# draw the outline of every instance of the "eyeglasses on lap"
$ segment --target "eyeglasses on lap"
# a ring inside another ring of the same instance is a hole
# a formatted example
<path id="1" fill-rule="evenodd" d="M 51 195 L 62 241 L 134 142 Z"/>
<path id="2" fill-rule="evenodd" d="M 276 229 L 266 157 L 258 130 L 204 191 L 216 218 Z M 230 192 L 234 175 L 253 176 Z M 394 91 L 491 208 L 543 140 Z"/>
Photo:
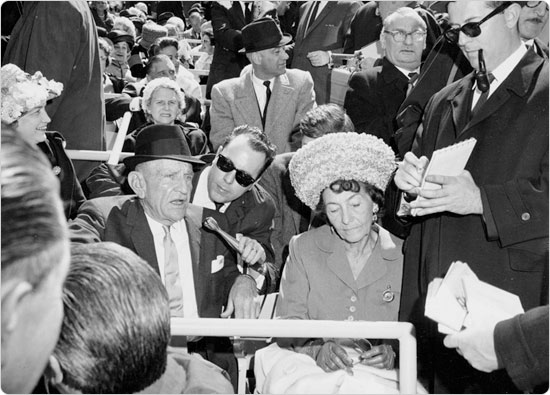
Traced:
<path id="1" fill-rule="evenodd" d="M 399 42 L 404 42 L 409 35 L 411 37 L 413 41 L 422 41 L 427 32 L 419 30 L 418 31 L 410 32 L 406 32 L 399 30 L 392 31 L 384 30 L 384 33 L 390 34 L 394 40 L 394 41 Z"/>
<path id="2" fill-rule="evenodd" d="M 535 8 L 539 6 L 544 1 L 527 1 L 526 3 L 525 1 L 525 6 L 529 8 Z M 549 11 L 549 6 L 546 2 L 546 11 Z"/>
<path id="3" fill-rule="evenodd" d="M 459 39 L 460 32 L 464 33 L 467 36 L 472 38 L 477 37 L 481 34 L 481 25 L 485 22 L 503 11 L 513 3 L 511 2 L 505 2 L 505 3 L 496 8 L 490 13 L 478 22 L 470 22 L 463 25 L 462 26 L 449 29 L 444 33 L 444 35 L 447 41 L 452 44 L 457 44 Z"/>
<path id="4" fill-rule="evenodd" d="M 216 162 L 216 166 L 222 171 L 227 173 L 236 170 L 235 177 L 237 183 L 243 187 L 247 187 L 251 185 L 256 181 L 251 175 L 244 171 L 236 169 L 232 161 L 226 157 L 221 154 L 219 154 Z"/>

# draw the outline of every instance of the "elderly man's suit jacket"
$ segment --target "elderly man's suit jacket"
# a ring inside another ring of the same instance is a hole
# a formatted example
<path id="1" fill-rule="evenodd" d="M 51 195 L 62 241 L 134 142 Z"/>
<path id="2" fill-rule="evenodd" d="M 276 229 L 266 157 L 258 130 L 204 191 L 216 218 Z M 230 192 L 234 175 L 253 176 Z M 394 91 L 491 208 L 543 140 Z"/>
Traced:
<path id="1" fill-rule="evenodd" d="M 71 241 L 77 243 L 86 243 L 106 241 L 112 241 L 130 249 L 148 262 L 159 273 L 159 268 L 155 251 L 153 236 L 147 222 L 143 208 L 138 198 L 134 196 L 114 196 L 89 200 L 80 208 L 78 216 L 69 224 Z M 226 302 L 231 287 L 236 277 L 239 273 L 234 262 L 226 260 L 222 269 L 212 274 L 212 262 L 217 256 L 219 251 L 226 249 L 222 242 L 202 228 L 202 221 L 204 216 L 214 216 L 224 227 L 224 217 L 213 211 L 190 205 L 185 218 L 189 239 L 198 311 L 201 317 L 217 318 Z"/>
<path id="2" fill-rule="evenodd" d="M 371 134 L 383 139 L 385 143 L 389 144 L 396 126 L 395 119 L 398 109 L 405 98 L 408 85 L 408 78 L 385 57 L 381 65 L 353 74 L 348 83 L 349 87 L 345 99 L 344 106 L 354 125 L 357 132 Z"/>
<path id="3" fill-rule="evenodd" d="M 548 62 L 529 50 L 509 75 L 491 95 L 485 105 L 470 118 L 470 97 L 474 80 L 473 73 L 436 93 L 428 103 L 423 124 L 423 132 L 417 136 L 413 149 L 417 156 L 424 155 L 430 158 L 435 150 L 474 137 L 477 143 L 466 166 L 476 184 L 480 189 L 484 215 L 457 215 L 444 212 L 416 219 L 406 243 L 405 254 L 404 284 L 409 284 L 403 290 L 400 320 L 415 320 L 413 305 L 426 293 L 428 283 L 435 277 L 443 277 L 453 260 L 466 261 L 481 280 L 518 295 L 525 310 L 548 302 L 548 155 L 549 131 Z M 468 386 L 483 385 L 499 385 L 503 381 L 489 379 L 494 375 L 486 375 L 482 378 L 474 378 L 474 369 L 465 367 L 464 373 L 448 375 L 450 385 L 456 385 L 460 380 Z M 490 392 L 500 393 L 511 388 L 491 387 Z M 456 392 L 457 387 L 450 387 L 450 392 Z"/>
<path id="4" fill-rule="evenodd" d="M 310 1 L 300 7 L 300 19 L 295 39 L 295 44 L 292 58 L 291 67 L 311 72 L 313 78 L 317 104 L 326 104 L 329 99 L 330 83 L 329 79 L 330 71 L 327 65 L 315 68 L 307 57 L 308 53 L 319 50 L 337 52 L 343 52 L 345 36 L 350 26 L 351 20 L 361 3 L 357 1 L 345 0 L 329 1 L 310 26 L 306 26 L 314 4 Z"/>
<path id="5" fill-rule="evenodd" d="M 212 103 L 210 111 L 212 128 L 210 134 L 212 144 L 215 150 L 236 126 L 245 124 L 262 128 L 269 138 L 277 147 L 277 152 L 281 153 L 290 151 L 289 137 L 292 130 L 299 122 L 302 117 L 315 105 L 315 96 L 313 88 L 313 81 L 309 73 L 299 70 L 288 70 L 285 74 L 275 78 L 271 96 L 268 106 L 265 127 L 262 127 L 261 112 L 256 97 L 250 72 L 246 73 L 240 77 L 220 82 L 212 89 Z"/>

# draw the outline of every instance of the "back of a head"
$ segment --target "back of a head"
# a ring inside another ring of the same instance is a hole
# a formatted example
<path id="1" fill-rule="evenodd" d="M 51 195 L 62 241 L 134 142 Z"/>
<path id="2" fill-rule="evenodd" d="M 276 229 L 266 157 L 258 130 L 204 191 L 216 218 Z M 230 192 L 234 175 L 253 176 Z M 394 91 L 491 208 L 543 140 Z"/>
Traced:
<path id="1" fill-rule="evenodd" d="M 68 257 L 69 246 L 67 226 L 59 193 L 59 182 L 45 156 L 35 147 L 24 141 L 20 135 L 9 126 L 2 124 L 1 131 L 2 154 L 0 159 L 1 167 L 1 254 L 2 284 L 17 278 L 37 286 L 50 271 Z"/>
<path id="2" fill-rule="evenodd" d="M 342 107 L 332 103 L 318 106 L 308 111 L 300 121 L 299 126 L 302 135 L 314 139 L 330 133 L 355 132 L 355 129 L 353 123 Z"/>
<path id="3" fill-rule="evenodd" d="M 74 245 L 71 250 L 71 266 L 64 285 L 63 298 L 65 312 L 60 337 L 53 355 L 59 363 L 63 374 L 63 384 L 84 393 L 132 393 L 140 391 L 154 383 L 165 372 L 167 360 L 167 348 L 170 336 L 170 314 L 167 294 L 158 274 L 142 259 L 128 249 L 114 243 Z"/>

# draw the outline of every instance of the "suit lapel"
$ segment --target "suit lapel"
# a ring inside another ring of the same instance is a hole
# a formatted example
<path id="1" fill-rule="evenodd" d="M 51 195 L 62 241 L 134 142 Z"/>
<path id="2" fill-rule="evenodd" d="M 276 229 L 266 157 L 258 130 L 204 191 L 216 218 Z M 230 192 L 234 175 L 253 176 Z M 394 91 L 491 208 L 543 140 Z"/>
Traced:
<path id="1" fill-rule="evenodd" d="M 265 127 L 266 130 L 275 130 L 275 125 L 283 115 L 287 113 L 286 108 L 290 103 L 290 98 L 294 90 L 291 86 L 287 75 L 285 74 L 277 77 L 274 82 L 274 86 L 271 98 L 269 104 L 268 104 Z"/>
<path id="2" fill-rule="evenodd" d="M 136 253 L 150 264 L 156 272 L 160 274 L 154 243 L 154 239 L 141 204 L 137 198 L 136 198 L 131 206 L 129 207 L 127 223 L 131 229 L 130 234 Z"/>
<path id="3" fill-rule="evenodd" d="M 200 269 L 201 235 L 201 224 L 203 211 L 201 207 L 193 205 L 189 205 L 185 218 L 189 239 L 189 243 L 192 262 L 194 285 L 195 283 L 195 292 L 197 303 L 198 311 L 201 311 L 200 308 L 202 301 L 200 297 L 203 293 L 204 283 L 201 279 L 199 271 Z"/>
<path id="4" fill-rule="evenodd" d="M 469 120 L 471 103 L 473 79 L 473 73 L 464 79 L 457 87 L 457 88 L 449 97 L 455 131 L 455 136 L 457 136 L 463 132 Z"/>
<path id="5" fill-rule="evenodd" d="M 513 93 L 518 96 L 523 97 L 529 91 L 536 70 L 544 60 L 532 50 L 528 50 L 518 64 L 490 97 L 484 106 L 483 111 L 477 111 L 476 115 L 472 118 L 465 128 L 460 131 L 460 135 L 469 129 L 478 124 L 495 113 L 509 100 Z"/>
<path id="6" fill-rule="evenodd" d="M 306 32 L 306 25 L 312 10 L 313 4 L 314 6 L 313 2 L 307 2 L 304 7 L 304 11 L 300 18 L 296 35 L 296 40 L 297 42 L 299 38 L 301 39 L 305 38 Z"/>
<path id="7" fill-rule="evenodd" d="M 356 290 L 357 288 L 357 283 L 354 277 L 352 272 L 347 258 L 343 249 L 338 248 L 329 255 L 327 260 L 327 264 L 330 270 L 344 283 L 351 289 Z"/>
<path id="8" fill-rule="evenodd" d="M 254 88 L 252 81 L 251 72 L 245 76 L 240 94 L 235 100 L 235 105 L 242 114 L 245 119 L 252 117 L 255 124 L 262 125 L 260 111 Z"/>
<path id="9" fill-rule="evenodd" d="M 337 2 L 333 1 L 328 1 L 326 5 L 313 22 L 306 32 L 305 31 L 306 36 L 316 28 L 322 21 L 325 17 L 331 13 L 333 8 L 337 5 Z"/>

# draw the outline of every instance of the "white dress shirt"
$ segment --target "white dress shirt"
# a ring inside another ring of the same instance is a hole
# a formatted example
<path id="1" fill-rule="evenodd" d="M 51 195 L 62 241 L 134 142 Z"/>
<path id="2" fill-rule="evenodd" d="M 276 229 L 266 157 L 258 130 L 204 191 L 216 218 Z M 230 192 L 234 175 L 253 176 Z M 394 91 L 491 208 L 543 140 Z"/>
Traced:
<path id="1" fill-rule="evenodd" d="M 192 198 L 191 202 L 195 205 L 214 210 L 216 210 L 215 204 L 210 198 L 208 192 L 208 176 L 212 167 L 214 164 L 213 165 L 206 167 L 202 172 L 199 177 L 193 198 Z M 223 213 L 225 212 L 230 203 L 224 203 L 221 207 L 219 211 Z"/>

